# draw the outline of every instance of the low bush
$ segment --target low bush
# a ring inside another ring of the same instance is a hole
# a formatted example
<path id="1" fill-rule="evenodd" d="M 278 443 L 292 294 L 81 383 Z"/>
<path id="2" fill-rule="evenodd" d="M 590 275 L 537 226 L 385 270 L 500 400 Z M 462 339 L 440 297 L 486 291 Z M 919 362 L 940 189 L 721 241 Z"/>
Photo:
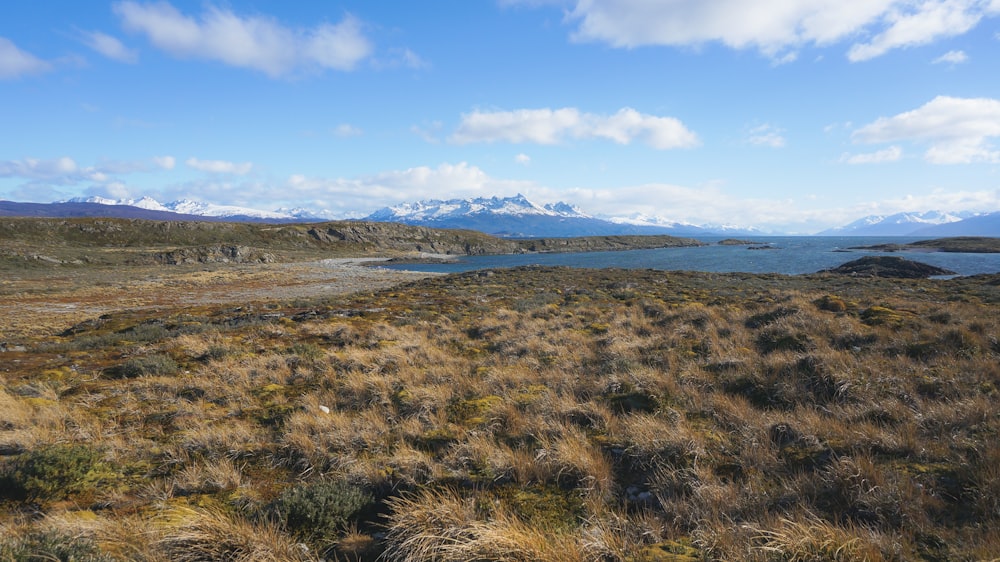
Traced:
<path id="1" fill-rule="evenodd" d="M 374 500 L 371 494 L 359 487 L 342 480 L 320 481 L 298 485 L 288 489 L 272 502 L 267 509 L 270 518 L 301 539 L 325 549 L 336 539 L 338 532 L 344 529 L 348 523 L 355 522 L 369 510 L 374 507 Z"/>
<path id="2" fill-rule="evenodd" d="M 76 494 L 92 490 L 111 473 L 101 460 L 100 452 L 83 445 L 56 444 L 23 453 L 13 461 L 0 482 L 5 484 L 6 495 L 9 499 L 33 501 L 46 500 L 60 500 Z"/>
<path id="3" fill-rule="evenodd" d="M 169 376 L 174 375 L 180 370 L 177 364 L 170 356 L 163 354 L 155 354 L 151 355 L 129 359 L 112 373 L 120 378 L 135 378 L 143 376 Z"/>

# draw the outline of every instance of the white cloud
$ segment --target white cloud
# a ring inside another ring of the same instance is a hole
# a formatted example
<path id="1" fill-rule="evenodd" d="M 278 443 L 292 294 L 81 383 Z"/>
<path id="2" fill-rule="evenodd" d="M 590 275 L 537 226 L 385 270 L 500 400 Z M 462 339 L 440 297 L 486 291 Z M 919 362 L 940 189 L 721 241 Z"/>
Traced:
<path id="1" fill-rule="evenodd" d="M 227 9 L 211 6 L 197 18 L 183 14 L 168 2 L 145 4 L 133 1 L 123 1 L 114 5 L 114 10 L 127 30 L 142 33 L 157 47 L 179 57 L 191 57 L 218 61 L 233 66 L 259 70 L 272 77 L 287 75 L 299 69 L 312 67 L 348 71 L 372 54 L 372 45 L 363 33 L 361 22 L 349 14 L 338 24 L 322 24 L 310 29 L 292 29 L 266 16 L 240 16 Z"/>
<path id="2" fill-rule="evenodd" d="M 401 170 L 395 170 L 353 178 L 332 178 L 310 177 L 298 174 L 289 177 L 281 191 L 288 200 L 310 200 L 318 207 L 364 216 L 379 207 L 424 199 L 449 198 L 458 198 L 528 193 L 539 188 L 532 182 L 492 178 L 481 169 L 464 162 L 456 164 L 445 163 L 435 167 L 420 166 Z M 264 199 L 273 198 L 273 186 L 263 185 L 257 195 Z"/>
<path id="3" fill-rule="evenodd" d="M 582 139 L 599 138 L 611 140 L 620 144 L 628 144 L 636 139 L 658 149 L 684 148 L 698 146 L 698 137 L 675 118 L 647 115 L 630 108 L 624 108 L 611 116 L 583 113 L 575 108 L 550 109 L 546 108 L 488 112 L 476 111 L 469 114 L 463 114 L 461 123 L 451 137 L 452 142 L 463 144 L 478 142 L 496 142 L 556 144 L 568 138 Z"/>
<path id="4" fill-rule="evenodd" d="M 974 212 L 993 211 L 1000 207 L 1000 190 L 986 191 L 960 191 L 940 189 L 934 189 L 926 193 L 910 194 L 900 197 L 868 202 L 847 208 L 842 211 L 845 215 L 856 218 L 874 214 L 887 215 L 902 212 L 925 212 L 933 210 L 940 210 L 948 212 L 957 212 L 970 211 Z"/>
<path id="5" fill-rule="evenodd" d="M 12 42 L 4 37 L 0 37 L 0 79 L 6 79 L 15 78 L 26 75 L 44 72 L 50 69 L 51 65 L 47 62 L 40 59 L 31 54 L 20 49 Z"/>
<path id="6" fill-rule="evenodd" d="M 322 67 L 345 71 L 353 69 L 358 62 L 366 58 L 371 54 L 372 46 L 362 32 L 361 22 L 353 17 L 349 16 L 336 25 L 323 24 L 311 32 L 305 46 L 304 53 L 307 58 L 317 63 Z"/>
<path id="7" fill-rule="evenodd" d="M 523 153 L 519 153 L 514 157 L 515 162 L 522 165 L 527 165 L 531 163 L 531 159 L 529 155 Z"/>
<path id="8" fill-rule="evenodd" d="M 138 53 L 134 50 L 126 47 L 116 38 L 106 34 L 94 31 L 96 32 L 85 32 L 83 35 L 84 42 L 92 49 L 108 58 L 121 62 L 132 64 L 138 62 Z"/>
<path id="9" fill-rule="evenodd" d="M 892 49 L 902 48 L 931 43 L 938 39 L 964 34 L 977 25 L 983 17 L 1000 12 L 997 6 L 992 6 L 983 1 L 971 0 L 927 0 L 920 3 L 897 2 L 882 18 L 887 27 L 867 44 L 854 44 L 847 55 L 850 61 L 862 61 L 880 56 Z"/>
<path id="10" fill-rule="evenodd" d="M 786 140 L 783 135 L 783 130 L 768 124 L 763 124 L 750 129 L 747 140 L 751 144 L 757 146 L 762 146 L 774 148 L 783 148 L 786 144 Z"/>
<path id="11" fill-rule="evenodd" d="M 683 47 L 718 42 L 735 49 L 755 49 L 779 61 L 789 62 L 789 52 L 810 45 L 824 46 L 847 40 L 859 41 L 849 49 L 848 58 L 853 61 L 867 60 L 894 49 L 929 43 L 939 39 L 968 32 L 983 19 L 1000 13 L 1000 2 L 984 0 L 760 0 L 753 2 L 742 0 L 577 0 L 567 18 L 577 26 L 572 36 L 573 40 L 602 42 L 622 48 L 656 45 Z M 525 0 L 521 4 L 533 5 Z"/>
<path id="12" fill-rule="evenodd" d="M 185 161 L 186 165 L 194 169 L 208 173 L 219 174 L 227 174 L 244 175 L 250 172 L 253 164 L 249 162 L 237 163 L 221 160 L 202 160 L 191 157 Z"/>
<path id="13" fill-rule="evenodd" d="M 870 164 L 892 162 L 900 160 L 903 154 L 903 150 L 897 146 L 891 146 L 891 147 L 871 153 L 856 154 L 852 155 L 844 154 L 841 158 L 842 162 L 850 164 Z"/>
<path id="14" fill-rule="evenodd" d="M 0 161 L 0 177 L 17 177 L 38 180 L 47 180 L 56 183 L 69 183 L 80 175 L 80 168 L 72 158 L 66 157 L 52 159 L 39 159 L 29 158 L 22 160 Z"/>
<path id="15" fill-rule="evenodd" d="M 333 135 L 340 137 L 348 137 L 359 136 L 363 134 L 363 131 L 359 128 L 350 124 L 345 123 L 339 125 L 333 129 Z"/>
<path id="16" fill-rule="evenodd" d="M 961 64 L 968 61 L 968 57 L 964 51 L 958 50 L 952 50 L 933 60 L 931 64 L 939 64 L 943 63 L 954 64 Z"/>
<path id="17" fill-rule="evenodd" d="M 103 159 L 93 166 L 81 166 L 73 158 L 65 157 L 46 159 L 26 158 L 22 160 L 0 161 L 0 178 L 18 178 L 28 180 L 35 185 L 73 185 L 85 182 L 94 182 L 100 184 L 120 183 L 116 176 L 173 169 L 175 162 L 174 158 L 170 156 L 154 157 L 148 160 L 120 161 Z"/>
<path id="18" fill-rule="evenodd" d="M 158 156 L 152 158 L 155 165 L 165 170 L 173 170 L 177 162 L 173 156 Z"/>
<path id="19" fill-rule="evenodd" d="M 996 137 L 1000 137 L 1000 100 L 987 98 L 957 98 L 945 96 L 939 96 L 919 108 L 890 117 L 883 117 L 854 131 L 852 136 L 855 141 L 870 143 L 883 143 L 907 141 L 930 144 L 924 156 L 928 162 L 939 164 L 951 164 L 981 162 L 1000 162 L 1000 152 L 989 142 Z"/>

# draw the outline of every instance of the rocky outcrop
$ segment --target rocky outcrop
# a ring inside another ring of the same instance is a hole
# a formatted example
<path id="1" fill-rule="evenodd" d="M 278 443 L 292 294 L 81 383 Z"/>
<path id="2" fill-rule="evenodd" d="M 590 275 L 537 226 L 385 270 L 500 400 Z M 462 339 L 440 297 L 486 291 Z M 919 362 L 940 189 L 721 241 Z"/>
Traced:
<path id="1" fill-rule="evenodd" d="M 916 279 L 942 275 L 954 275 L 956 272 L 919 262 L 908 260 L 899 257 L 879 256 L 867 256 L 821 272 L 856 277 L 875 277 Z"/>
<path id="2" fill-rule="evenodd" d="M 219 246 L 184 248 L 154 254 L 154 261 L 166 265 L 176 265 L 202 263 L 273 263 L 275 259 L 274 255 L 252 247 L 233 245 L 219 245 Z"/>

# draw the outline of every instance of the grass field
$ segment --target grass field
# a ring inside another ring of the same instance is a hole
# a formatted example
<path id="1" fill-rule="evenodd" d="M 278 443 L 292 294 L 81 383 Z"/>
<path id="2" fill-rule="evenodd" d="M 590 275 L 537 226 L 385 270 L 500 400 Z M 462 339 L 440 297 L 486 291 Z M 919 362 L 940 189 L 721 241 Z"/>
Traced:
<path id="1" fill-rule="evenodd" d="M 16 336 L 0 356 L 0 560 L 150 560 L 630 560 L 988 560 L 1000 556 L 1000 417 L 1000 276 L 921 281 L 523 267 L 437 277 L 349 295 L 253 299 L 237 304 L 196 303 L 120 309 L 76 323 Z M 127 304 L 129 284 L 122 282 L 117 297 Z"/>

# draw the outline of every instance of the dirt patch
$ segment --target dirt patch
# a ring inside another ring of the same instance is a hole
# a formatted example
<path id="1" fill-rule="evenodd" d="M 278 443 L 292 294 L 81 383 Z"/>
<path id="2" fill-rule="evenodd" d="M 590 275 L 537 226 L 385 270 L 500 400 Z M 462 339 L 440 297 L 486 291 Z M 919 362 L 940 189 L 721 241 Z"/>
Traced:
<path id="1" fill-rule="evenodd" d="M 222 264 L 216 265 L 126 268 L 85 268 L 52 272 L 30 272 L 8 275 L 0 285 L 0 342 L 18 341 L 57 333 L 78 322 L 116 311 L 236 303 L 278 301 L 380 290 L 399 284 L 435 275 L 430 273 L 390 270 L 370 266 L 377 258 L 349 258 L 287 264 Z"/>

